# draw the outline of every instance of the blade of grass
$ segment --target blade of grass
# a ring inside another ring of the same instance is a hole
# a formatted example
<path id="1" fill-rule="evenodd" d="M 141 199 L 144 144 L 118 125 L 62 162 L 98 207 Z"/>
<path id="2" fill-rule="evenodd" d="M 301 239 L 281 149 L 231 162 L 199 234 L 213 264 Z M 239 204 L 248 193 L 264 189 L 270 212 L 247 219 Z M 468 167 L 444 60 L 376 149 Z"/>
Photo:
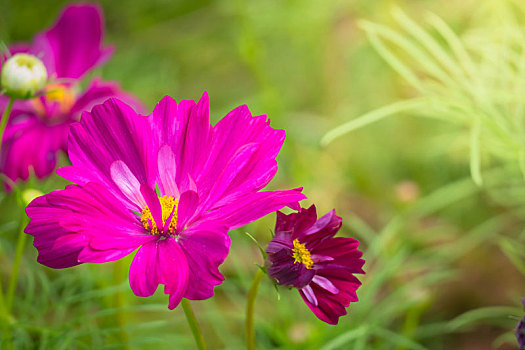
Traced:
<path id="1" fill-rule="evenodd" d="M 327 132 L 322 138 L 320 142 L 323 148 L 339 137 L 347 133 L 378 121 L 392 115 L 417 109 L 427 105 L 427 99 L 423 98 L 417 98 L 415 99 L 397 102 L 387 106 L 374 110 L 347 122 Z"/>
<path id="2" fill-rule="evenodd" d="M 479 120 L 475 120 L 472 129 L 471 133 L 470 148 L 470 167 L 471 175 L 473 180 L 478 186 L 482 186 L 483 182 L 481 174 L 481 167 L 480 144 L 481 126 Z"/>

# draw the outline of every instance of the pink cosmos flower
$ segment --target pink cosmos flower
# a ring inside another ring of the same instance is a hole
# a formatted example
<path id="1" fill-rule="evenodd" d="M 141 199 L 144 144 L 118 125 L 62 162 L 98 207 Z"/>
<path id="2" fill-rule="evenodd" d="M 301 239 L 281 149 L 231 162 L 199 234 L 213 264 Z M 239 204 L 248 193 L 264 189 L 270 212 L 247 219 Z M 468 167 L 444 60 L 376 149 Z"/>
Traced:
<path id="1" fill-rule="evenodd" d="M 353 274 L 364 274 L 362 267 L 365 261 L 361 258 L 362 252 L 357 249 L 359 242 L 352 238 L 334 237 L 340 228 L 343 220 L 333 210 L 317 220 L 316 208 L 313 204 L 308 210 L 301 208 L 298 213 L 288 215 L 278 212 L 274 237 L 267 248 L 269 266 L 268 271 L 269 275 L 280 285 L 297 288 L 302 298 L 314 314 L 321 320 L 330 324 L 337 324 L 340 316 L 347 314 L 346 308 L 352 302 L 359 301 L 356 292 L 361 283 Z"/>
<path id="2" fill-rule="evenodd" d="M 76 184 L 35 199 L 25 210 L 31 220 L 25 232 L 34 236 L 34 244 L 39 252 L 38 262 L 53 268 L 64 268 L 87 262 L 100 263 L 120 259 L 139 248 L 130 267 L 129 278 L 131 289 L 138 296 L 151 296 L 160 284 L 165 285 L 164 292 L 170 295 L 169 309 L 176 307 L 182 298 L 205 299 L 213 296 L 213 288 L 225 279 L 217 269 L 227 255 L 230 243 L 228 231 L 246 224 L 276 210 L 305 198 L 300 189 L 281 191 L 260 191 L 275 175 L 277 168 L 275 159 L 285 138 L 285 131 L 272 129 L 266 116 L 253 117 L 246 106 L 240 106 L 229 113 L 212 128 L 209 123 L 208 97 L 205 93 L 199 102 L 184 100 L 177 104 L 170 96 L 162 99 L 149 116 L 138 115 L 127 105 L 116 99 L 111 99 L 83 114 L 80 122 L 73 124 L 70 129 L 68 152 L 73 165 L 57 170 L 60 175 Z"/>
<path id="3" fill-rule="evenodd" d="M 0 170 L 14 182 L 18 179 L 27 180 L 32 171 L 39 178 L 47 177 L 55 168 L 57 162 L 56 155 L 59 150 L 66 151 L 68 130 L 71 122 L 78 120 L 82 111 L 87 110 L 113 96 L 128 102 L 138 108 L 143 108 L 136 99 L 120 90 L 116 82 L 104 82 L 98 78 L 93 79 L 82 92 L 79 87 L 80 80 L 92 69 L 108 60 L 114 48 L 102 46 L 104 28 L 101 9 L 97 4 L 73 4 L 65 8 L 55 24 L 49 29 L 37 35 L 32 44 L 19 43 L 8 48 L 11 54 L 23 52 L 32 54 L 41 58 L 51 78 L 58 82 L 46 87 L 47 94 L 31 100 L 15 102 L 3 139 L 2 151 L 0 155 Z M 0 114 L 6 108 L 8 100 L 7 96 L 0 96 Z"/>

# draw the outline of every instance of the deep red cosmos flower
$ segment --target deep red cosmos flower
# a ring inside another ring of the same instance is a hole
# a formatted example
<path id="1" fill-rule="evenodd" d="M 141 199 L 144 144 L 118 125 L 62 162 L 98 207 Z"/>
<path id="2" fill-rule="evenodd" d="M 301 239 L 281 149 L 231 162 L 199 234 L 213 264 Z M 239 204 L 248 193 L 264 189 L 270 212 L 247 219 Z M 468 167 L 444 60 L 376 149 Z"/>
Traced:
<path id="1" fill-rule="evenodd" d="M 316 208 L 313 204 L 309 209 L 301 208 L 299 212 L 286 215 L 278 211 L 274 237 L 267 247 L 268 259 L 268 274 L 280 285 L 297 288 L 301 296 L 307 305 L 319 319 L 330 324 L 337 324 L 340 316 L 347 314 L 346 308 L 352 302 L 359 301 L 356 292 L 361 283 L 353 274 L 364 274 L 362 267 L 365 261 L 361 258 L 362 252 L 357 249 L 359 242 L 352 238 L 334 237 L 340 228 L 343 220 L 333 210 L 317 220 Z"/>

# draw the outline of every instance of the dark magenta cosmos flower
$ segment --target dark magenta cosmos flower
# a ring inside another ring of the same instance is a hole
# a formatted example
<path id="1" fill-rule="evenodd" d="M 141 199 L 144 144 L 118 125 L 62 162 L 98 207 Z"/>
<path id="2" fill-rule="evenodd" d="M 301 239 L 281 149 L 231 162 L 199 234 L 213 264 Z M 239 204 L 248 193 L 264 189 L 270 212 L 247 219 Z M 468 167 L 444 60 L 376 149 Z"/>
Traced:
<path id="1" fill-rule="evenodd" d="M 4 134 L 2 150 L 0 157 L 0 170 L 14 182 L 18 179 L 27 180 L 32 171 L 39 179 L 48 176 L 56 167 L 56 155 L 59 150 L 66 151 L 69 124 L 79 118 L 82 111 L 90 109 L 110 97 L 115 96 L 140 108 L 140 104 L 131 96 L 121 91 L 116 82 L 104 82 L 97 78 L 90 82 L 84 90 L 80 91 L 79 82 L 91 69 L 103 63 L 111 56 L 113 48 L 102 46 L 103 34 L 103 20 L 100 8 L 93 4 L 75 4 L 65 8 L 55 24 L 49 29 L 37 35 L 32 44 L 19 43 L 8 48 L 11 54 L 23 52 L 33 54 L 41 58 L 52 80 L 57 82 L 47 87 L 43 96 L 31 100 L 15 102 L 8 125 Z M 0 113 L 6 108 L 8 100 L 7 96 L 0 96 Z"/>
<path id="2" fill-rule="evenodd" d="M 525 349 L 525 315 L 518 323 L 517 325 L 515 334 L 516 336 L 519 348 L 521 350 Z M 525 298 L 521 300 L 521 302 L 525 310 Z"/>
<path id="3" fill-rule="evenodd" d="M 316 208 L 313 204 L 309 209 L 301 208 L 298 213 L 286 215 L 278 211 L 274 237 L 267 248 L 269 268 L 267 273 L 280 285 L 297 288 L 301 296 L 307 305 L 319 319 L 330 324 L 337 324 L 340 316 L 347 314 L 346 308 L 352 302 L 359 301 L 356 292 L 361 283 L 353 274 L 364 274 L 362 267 L 365 261 L 361 258 L 362 252 L 357 249 L 359 242 L 352 238 L 334 237 L 340 228 L 342 223 L 341 218 L 335 214 L 335 209 L 317 220 Z"/>
<path id="4" fill-rule="evenodd" d="M 25 231 L 34 237 L 34 245 L 39 250 L 38 262 L 53 268 L 64 268 L 87 262 L 99 263 L 116 260 L 139 248 L 130 268 L 129 279 L 132 290 L 138 296 L 152 296 L 160 283 L 165 285 L 164 293 L 170 294 L 169 308 L 175 308 L 183 296 L 189 299 L 204 299 L 212 296 L 214 287 L 224 280 L 218 268 L 228 254 L 230 242 L 227 232 L 304 198 L 300 190 L 272 191 L 259 192 L 275 175 L 277 168 L 275 159 L 285 138 L 285 131 L 272 129 L 266 116 L 253 117 L 246 106 L 238 107 L 229 113 L 212 128 L 209 123 L 208 97 L 206 93 L 199 102 L 183 100 L 178 105 L 170 96 L 162 99 L 150 116 L 137 115 L 130 107 L 116 99 L 111 99 L 83 114 L 81 120 L 71 126 L 68 151 L 73 166 L 57 169 L 60 175 L 76 184 L 35 199 L 26 210 L 31 220 Z"/>

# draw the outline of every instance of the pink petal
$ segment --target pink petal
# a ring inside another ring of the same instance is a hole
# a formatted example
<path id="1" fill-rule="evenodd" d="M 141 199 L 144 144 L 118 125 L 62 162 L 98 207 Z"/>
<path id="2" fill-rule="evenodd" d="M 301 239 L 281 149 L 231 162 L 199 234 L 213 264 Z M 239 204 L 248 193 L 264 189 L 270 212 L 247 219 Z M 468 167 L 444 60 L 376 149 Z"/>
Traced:
<path id="1" fill-rule="evenodd" d="M 212 220 L 219 220 L 223 222 L 228 226 L 230 230 L 243 226 L 261 217 L 285 207 L 289 203 L 300 201 L 307 197 L 298 190 L 287 190 L 285 191 L 269 191 L 245 194 L 236 198 L 226 198 L 215 205 L 220 208 L 201 214 L 206 218 Z"/>
<path id="2" fill-rule="evenodd" d="M 190 114 L 195 105 L 194 101 L 183 100 L 177 105 L 176 101 L 166 95 L 155 107 L 149 118 L 156 137 L 156 142 L 159 146 L 169 145 L 175 157 L 175 163 L 177 167 L 176 183 L 180 185 L 182 177 L 183 159 L 184 154 L 186 133 Z"/>
<path id="3" fill-rule="evenodd" d="M 139 296 L 150 296 L 156 291 L 158 284 L 165 284 L 164 293 L 170 295 L 169 308 L 172 309 L 178 305 L 188 286 L 189 276 L 189 271 L 185 255 L 176 241 L 172 238 L 169 238 L 144 245 L 137 253 L 131 265 L 129 277 L 130 285 L 134 293 Z"/>
<path id="4" fill-rule="evenodd" d="M 159 242 L 159 251 L 160 283 L 165 284 L 164 293 L 166 294 L 170 294 L 169 303 L 169 309 L 174 309 L 180 302 L 188 287 L 190 272 L 185 254 L 178 243 L 173 238 L 169 238 Z"/>
<path id="5" fill-rule="evenodd" d="M 192 191 L 185 191 L 181 196 L 179 200 L 178 209 L 177 226 L 177 230 L 183 230 L 190 220 L 194 215 L 199 203 L 199 198 L 196 192 Z"/>
<path id="6" fill-rule="evenodd" d="M 307 305 L 316 316 L 321 320 L 330 324 L 337 324 L 340 317 L 347 313 L 345 308 L 349 306 L 351 302 L 358 301 L 356 292 L 361 284 L 357 278 L 351 273 L 347 271 L 339 269 L 323 272 L 322 276 L 317 275 L 316 278 L 321 277 L 325 279 L 317 279 L 317 283 L 310 283 L 311 290 L 316 297 L 317 303 L 312 303 L 310 296 L 303 292 L 304 290 L 300 290 L 300 294 Z M 331 284 L 326 283 L 327 279 Z M 338 292 L 334 293 L 337 288 Z"/>
<path id="7" fill-rule="evenodd" d="M 146 244 L 139 249 L 133 260 L 129 270 L 129 278 L 130 286 L 135 295 L 145 297 L 153 295 L 158 287 L 159 281 L 159 270 L 157 264 L 158 258 L 157 241 Z"/>
<path id="8" fill-rule="evenodd" d="M 113 182 L 118 188 L 132 203 L 137 205 L 137 209 L 141 210 L 147 204 L 141 192 L 141 185 L 137 179 L 133 174 L 129 168 L 124 162 L 120 160 L 115 160 L 110 166 L 110 175 Z"/>
<path id="9" fill-rule="evenodd" d="M 299 291 L 300 294 L 303 299 L 312 312 L 321 320 L 329 324 L 336 325 L 338 322 L 339 318 L 347 313 L 345 308 L 332 294 L 319 292 L 319 290 L 315 288 L 312 288 L 312 294 L 317 294 L 316 303 L 312 303 L 310 300 L 311 297 L 304 293 L 304 288 Z"/>
<path id="10" fill-rule="evenodd" d="M 76 99 L 75 103 L 71 108 L 70 114 L 78 114 L 83 111 L 90 111 L 95 105 L 100 104 L 107 100 L 109 98 L 114 97 L 133 107 L 135 111 L 142 114 L 145 113 L 146 109 L 138 99 L 130 94 L 123 91 L 117 82 L 105 82 L 96 76 L 89 84 L 80 96 Z"/>
<path id="11" fill-rule="evenodd" d="M 79 265 L 78 256 L 80 252 L 87 244 L 87 238 L 83 235 L 68 230 L 60 225 L 59 222 L 62 217 L 69 214 L 68 208 L 54 207 L 50 206 L 47 200 L 47 196 L 35 198 L 26 209 L 27 214 L 31 220 L 25 230 L 26 233 L 34 236 L 34 245 L 37 249 L 39 254 L 37 261 L 44 265 L 53 268 L 64 268 Z M 61 237 L 65 237 L 59 246 L 55 246 L 55 242 Z"/>
<path id="12" fill-rule="evenodd" d="M 336 287 L 334 285 L 330 280 L 322 276 L 318 275 L 317 275 L 313 277 L 312 282 L 318 285 L 322 288 L 333 294 L 338 294 L 340 290 Z"/>
<path id="13" fill-rule="evenodd" d="M 111 249 L 97 250 L 92 248 L 88 245 L 82 249 L 78 257 L 78 261 L 84 263 L 102 263 L 114 261 L 118 260 L 132 253 L 137 247 L 126 249 Z"/>
<path id="14" fill-rule="evenodd" d="M 316 307 L 318 306 L 318 302 L 316 297 L 310 285 L 307 285 L 307 286 L 301 289 L 300 291 L 304 296 L 309 304 L 311 304 Z"/>
<path id="15" fill-rule="evenodd" d="M 331 256 L 333 260 L 322 261 L 315 265 L 315 269 L 319 271 L 329 269 L 343 269 L 355 273 L 364 273 L 362 269 L 364 262 L 362 258 L 362 252 L 357 249 L 360 242 L 352 238 L 340 237 L 334 237 L 336 238 L 327 239 L 318 244 L 311 251 L 314 255 Z"/>
<path id="16" fill-rule="evenodd" d="M 213 288 L 224 280 L 224 278 L 218 269 L 219 265 L 223 263 L 228 253 L 230 245 L 230 239 L 227 233 L 227 228 L 219 223 L 209 222 L 200 222 L 184 231 L 180 237 L 179 243 L 186 256 L 190 272 L 189 279 L 189 284 L 184 297 L 193 300 L 200 300 L 209 298 L 214 295 Z"/>
<path id="17" fill-rule="evenodd" d="M 110 99 L 101 105 L 95 106 L 91 113 L 84 113 L 80 122 L 71 125 L 69 138 L 68 153 L 73 166 L 79 170 L 59 172 L 71 181 L 83 185 L 87 180 L 95 181 L 104 185 L 108 188 L 117 196 L 122 198 L 131 210 L 136 210 L 144 204 L 131 202 L 114 181 L 111 175 L 111 168 L 115 161 L 120 162 L 120 170 L 124 171 L 122 164 L 127 166 L 126 173 L 130 172 L 140 184 L 146 184 L 153 188 L 156 175 L 156 168 L 150 165 L 155 163 L 157 155 L 151 142 L 151 130 L 146 117 L 137 115 L 130 107 L 115 99 Z M 128 174 L 126 175 L 127 180 L 131 178 Z"/>
<path id="18" fill-rule="evenodd" d="M 336 215 L 335 210 L 332 210 L 320 218 L 310 227 L 308 229 L 302 230 L 304 236 L 307 241 L 312 243 L 308 245 L 310 249 L 318 245 L 322 243 L 323 241 L 333 237 L 337 233 L 341 227 L 342 223 L 342 218 Z"/>
<path id="19" fill-rule="evenodd" d="M 253 155 L 259 148 L 259 144 L 247 144 L 239 148 L 222 171 L 217 177 L 209 178 L 214 180 L 214 185 L 211 190 L 206 201 L 203 205 L 206 208 L 213 208 L 216 202 L 220 200 L 225 194 L 228 194 L 228 189 L 240 170 L 243 169 L 250 160 Z"/>
<path id="20" fill-rule="evenodd" d="M 177 173 L 175 156 L 170 146 L 168 145 L 163 145 L 160 149 L 158 153 L 157 163 L 158 169 L 159 186 L 164 194 L 175 197 L 179 197 L 180 193 L 176 181 L 176 175 Z"/>
<path id="21" fill-rule="evenodd" d="M 188 117 L 187 127 L 183 141 L 183 150 L 181 166 L 181 174 L 187 173 L 190 174 L 199 173 L 202 166 L 209 156 L 208 142 L 210 130 L 209 117 L 209 100 L 207 92 L 204 92 L 201 98 L 194 107 Z"/>
<path id="22" fill-rule="evenodd" d="M 230 170 L 230 176 L 234 179 L 230 180 L 231 185 L 225 194 L 232 194 L 236 192 L 253 192 L 262 189 L 273 177 L 277 168 L 275 158 L 281 148 L 286 133 L 282 130 L 276 130 L 270 127 L 268 119 L 264 116 L 253 117 L 246 106 L 240 106 L 229 113 L 212 128 L 208 154 L 206 162 L 196 179 L 197 184 L 200 190 L 205 193 L 218 185 L 215 180 L 226 169 L 227 165 L 239 150 L 244 146 L 250 144 L 258 145 L 258 147 L 244 165 L 234 171 Z"/>
<path id="23" fill-rule="evenodd" d="M 102 13 L 99 6 L 90 4 L 83 4 L 79 5 L 71 5 L 65 8 L 53 27 L 43 33 L 36 39 L 33 51 L 39 48 L 49 47 L 51 55 L 44 55 L 45 62 L 51 74 L 55 73 L 58 78 L 72 78 L 77 79 L 81 77 L 88 71 L 97 65 L 104 63 L 111 56 L 113 49 L 110 47 L 102 47 L 103 31 L 104 31 Z"/>
<path id="24" fill-rule="evenodd" d="M 5 131 L 2 146 L 2 172 L 15 182 L 18 179 L 27 180 L 33 171 L 38 178 L 43 178 L 51 174 L 55 168 L 57 163 L 57 153 L 61 150 L 65 150 L 67 144 L 68 124 L 58 124 L 50 126 L 42 123 L 36 115 L 18 111 L 11 115 L 10 121 Z"/>
<path id="25" fill-rule="evenodd" d="M 141 185 L 140 190 L 147 204 L 155 224 L 160 230 L 163 226 L 162 215 L 162 208 L 157 195 L 149 186 L 145 185 Z"/>
<path id="26" fill-rule="evenodd" d="M 48 266 L 57 268 L 73 266 L 83 262 L 103 262 L 118 259 L 134 250 L 149 239 L 139 221 L 137 217 L 128 210 L 109 192 L 101 185 L 94 183 L 90 183 L 83 187 L 72 185 L 63 190 L 55 191 L 34 200 L 25 210 L 31 219 L 24 232 L 34 236 L 34 244 L 39 252 L 39 261 Z"/>

